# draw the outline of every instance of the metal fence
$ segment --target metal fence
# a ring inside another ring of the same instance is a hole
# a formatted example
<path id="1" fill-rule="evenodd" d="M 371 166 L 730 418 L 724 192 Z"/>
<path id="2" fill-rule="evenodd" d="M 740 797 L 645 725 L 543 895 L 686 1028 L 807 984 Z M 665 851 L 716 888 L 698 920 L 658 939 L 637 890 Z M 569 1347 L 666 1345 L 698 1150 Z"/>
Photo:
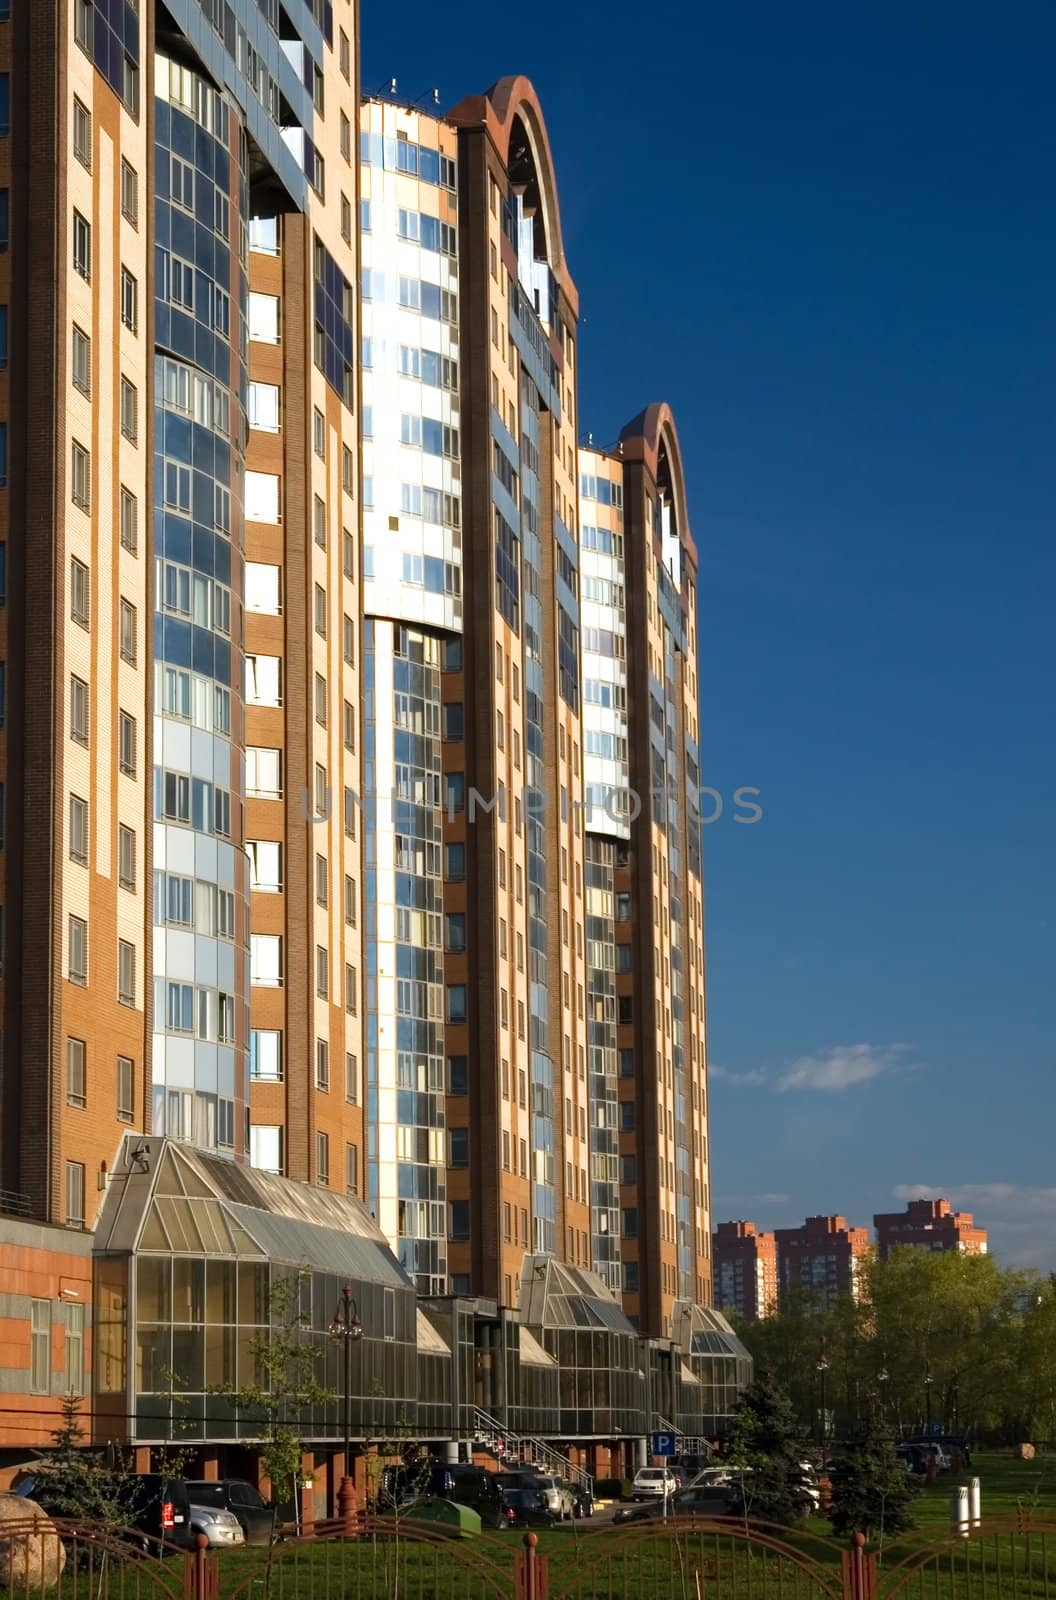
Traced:
<path id="1" fill-rule="evenodd" d="M 72 1522 L 31 1517 L 0 1523 L 0 1600 L 84 1600 L 1056 1600 L 1056 1524 L 1026 1517 L 1005 1523 L 985 1523 L 959 1536 L 911 1536 L 877 1551 L 857 1536 L 848 1547 L 810 1533 L 730 1519 L 675 1518 L 580 1530 L 577 1525 L 542 1535 L 507 1532 L 460 1538 L 443 1526 L 388 1516 L 348 1517 L 266 1546 L 212 1553 L 201 1536 L 193 1551 L 181 1551 L 132 1530 L 102 1531 Z"/>

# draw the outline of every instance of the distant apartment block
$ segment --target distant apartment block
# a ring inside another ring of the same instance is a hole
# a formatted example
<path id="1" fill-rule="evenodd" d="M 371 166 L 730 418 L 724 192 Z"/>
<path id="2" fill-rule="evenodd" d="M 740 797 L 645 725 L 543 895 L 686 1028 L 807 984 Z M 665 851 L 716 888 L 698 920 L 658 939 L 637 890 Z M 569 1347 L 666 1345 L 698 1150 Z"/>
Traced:
<path id="1" fill-rule="evenodd" d="M 775 1230 L 777 1253 L 779 1292 L 784 1295 L 796 1287 L 816 1291 L 827 1305 L 843 1292 L 857 1296 L 859 1263 L 870 1249 L 868 1229 L 849 1226 L 844 1216 L 809 1216 L 801 1227 Z"/>
<path id="2" fill-rule="evenodd" d="M 733 1310 L 743 1320 L 754 1320 L 769 1315 L 776 1308 L 778 1292 L 777 1241 L 774 1232 L 758 1231 L 754 1222 L 739 1220 L 720 1223 L 714 1232 L 712 1250 L 713 1272 L 713 1304 L 720 1309 Z"/>
<path id="3" fill-rule="evenodd" d="M 988 1230 L 976 1225 L 971 1213 L 954 1211 L 949 1201 L 942 1198 L 910 1200 L 904 1212 L 873 1215 L 879 1259 L 886 1260 L 895 1246 L 908 1245 L 941 1252 L 952 1251 L 970 1255 L 982 1255 L 988 1252 Z"/>

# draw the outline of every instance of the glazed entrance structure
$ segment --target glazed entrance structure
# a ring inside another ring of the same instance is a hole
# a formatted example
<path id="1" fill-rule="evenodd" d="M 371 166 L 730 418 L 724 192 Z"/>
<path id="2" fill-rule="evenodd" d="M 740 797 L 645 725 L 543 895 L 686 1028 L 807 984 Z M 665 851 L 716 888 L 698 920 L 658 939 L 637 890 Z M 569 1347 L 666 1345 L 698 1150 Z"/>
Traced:
<path id="1" fill-rule="evenodd" d="M 313 1376 L 326 1395 L 283 1417 L 305 1440 L 305 1474 L 315 1482 L 320 1516 L 333 1509 L 344 1465 L 343 1343 L 333 1332 L 346 1285 L 363 1328 L 352 1352 L 349 1422 L 354 1456 L 372 1444 L 402 1449 L 409 1442 L 426 1443 L 451 1457 L 468 1456 L 488 1443 L 544 1439 L 585 1471 L 606 1475 L 644 1460 L 647 1436 L 661 1419 L 692 1436 L 720 1431 L 747 1369 L 747 1358 L 721 1316 L 689 1307 L 674 1341 L 642 1340 L 597 1275 L 542 1254 L 528 1258 L 517 1310 L 474 1297 L 422 1297 L 359 1200 L 306 1187 L 156 1136 L 128 1136 L 113 1174 L 96 1234 L 94 1265 L 95 1418 L 97 1439 L 127 1442 L 144 1453 L 161 1444 L 201 1450 L 203 1471 L 247 1473 L 267 1412 L 238 1401 L 266 1381 L 260 1351 L 269 1338 L 314 1346 Z"/>

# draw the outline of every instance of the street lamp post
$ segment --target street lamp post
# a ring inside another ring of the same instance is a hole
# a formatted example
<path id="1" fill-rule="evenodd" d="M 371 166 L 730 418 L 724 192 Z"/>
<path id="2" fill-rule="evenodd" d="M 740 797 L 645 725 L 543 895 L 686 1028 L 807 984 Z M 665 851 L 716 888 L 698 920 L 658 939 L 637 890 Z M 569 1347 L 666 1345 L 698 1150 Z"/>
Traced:
<path id="1" fill-rule="evenodd" d="M 817 1366 L 817 1371 L 819 1375 L 820 1405 L 819 1432 L 819 1440 L 823 1451 L 827 1435 L 827 1416 L 826 1393 L 827 1375 L 829 1364 L 823 1343 Z"/>
<path id="2" fill-rule="evenodd" d="M 344 1472 L 339 1491 L 339 1508 L 343 1516 L 350 1517 L 354 1506 L 354 1484 L 351 1465 L 352 1347 L 363 1337 L 363 1329 L 356 1300 L 353 1296 L 350 1285 L 345 1283 L 330 1326 L 330 1333 L 343 1341 L 343 1402 Z"/>
<path id="3" fill-rule="evenodd" d="M 930 1370 L 930 1363 L 926 1361 L 923 1380 L 925 1403 L 925 1432 L 930 1436 L 932 1425 L 931 1400 L 931 1386 L 933 1379 Z"/>

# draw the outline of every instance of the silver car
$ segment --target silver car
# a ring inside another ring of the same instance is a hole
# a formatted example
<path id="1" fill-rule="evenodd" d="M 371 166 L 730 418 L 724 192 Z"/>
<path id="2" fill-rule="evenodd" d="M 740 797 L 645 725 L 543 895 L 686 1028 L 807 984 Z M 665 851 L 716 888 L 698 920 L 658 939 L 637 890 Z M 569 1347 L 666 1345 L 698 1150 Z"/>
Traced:
<path id="1" fill-rule="evenodd" d="M 207 1539 L 210 1547 L 233 1547 L 245 1544 L 245 1536 L 236 1516 L 230 1510 L 205 1508 L 191 1504 L 188 1519 L 193 1534 L 203 1533 Z"/>
<path id="2" fill-rule="evenodd" d="M 545 1496 L 548 1510 L 560 1520 L 572 1520 L 574 1505 L 572 1490 L 557 1476 L 540 1474 L 533 1477 L 531 1487 L 536 1488 Z"/>

